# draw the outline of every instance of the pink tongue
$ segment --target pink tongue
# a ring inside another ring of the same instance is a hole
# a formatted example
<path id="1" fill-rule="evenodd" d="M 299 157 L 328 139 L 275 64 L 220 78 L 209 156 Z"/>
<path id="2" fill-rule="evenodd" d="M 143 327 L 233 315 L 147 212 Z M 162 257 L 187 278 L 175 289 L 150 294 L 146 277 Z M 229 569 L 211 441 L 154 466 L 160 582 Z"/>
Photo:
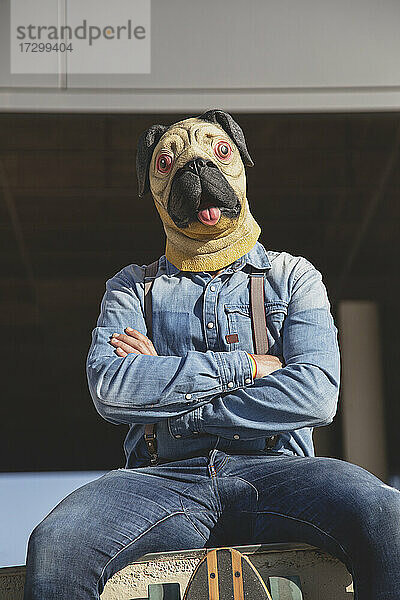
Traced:
<path id="1" fill-rule="evenodd" d="M 217 223 L 220 218 L 221 214 L 220 209 L 216 207 L 210 206 L 203 209 L 198 212 L 198 217 L 201 222 L 207 225 L 213 225 Z"/>

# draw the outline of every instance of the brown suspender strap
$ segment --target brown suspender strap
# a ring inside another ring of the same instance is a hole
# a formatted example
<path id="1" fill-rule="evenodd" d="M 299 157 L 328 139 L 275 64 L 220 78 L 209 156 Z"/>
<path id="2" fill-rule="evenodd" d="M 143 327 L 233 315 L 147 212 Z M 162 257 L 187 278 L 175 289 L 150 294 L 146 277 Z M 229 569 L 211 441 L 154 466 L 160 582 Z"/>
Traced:
<path id="1" fill-rule="evenodd" d="M 267 334 L 267 328 L 264 299 L 264 273 L 252 271 L 250 274 L 250 303 L 251 311 L 250 309 L 252 324 L 253 334 L 255 354 L 267 354 L 269 349 Z M 266 438 L 266 444 L 265 448 L 273 448 L 275 445 L 278 437 L 274 434 L 273 436 Z"/>
<path id="2" fill-rule="evenodd" d="M 144 290 L 144 299 L 145 319 L 147 327 L 147 337 L 152 340 L 152 301 L 151 288 L 158 270 L 158 260 L 145 267 Z M 157 464 L 158 460 L 157 445 L 156 428 L 156 424 L 146 424 L 145 427 L 144 438 L 150 457 L 150 461 L 152 465 Z"/>
<path id="3" fill-rule="evenodd" d="M 255 272 L 251 271 L 250 276 L 251 280 L 250 295 L 251 314 L 254 342 L 255 354 L 267 354 L 269 348 L 268 344 L 266 319 L 264 301 L 264 273 Z"/>
<path id="4" fill-rule="evenodd" d="M 144 298 L 145 318 L 147 327 L 147 331 L 149 339 L 152 339 L 152 296 L 150 292 L 153 283 L 158 270 L 158 260 L 145 267 L 144 288 Z"/>

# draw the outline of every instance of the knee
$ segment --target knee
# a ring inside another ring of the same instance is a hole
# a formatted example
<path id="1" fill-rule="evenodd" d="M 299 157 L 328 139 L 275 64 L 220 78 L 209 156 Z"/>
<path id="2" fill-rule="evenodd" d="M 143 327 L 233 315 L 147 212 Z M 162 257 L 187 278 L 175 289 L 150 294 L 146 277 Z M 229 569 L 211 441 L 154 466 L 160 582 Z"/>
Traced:
<path id="1" fill-rule="evenodd" d="M 371 523 L 384 528 L 393 528 L 398 532 L 400 529 L 400 492 L 383 483 L 381 483 L 374 493 L 369 495 L 366 509 L 364 511 L 364 518 L 367 523 Z"/>
<path id="2" fill-rule="evenodd" d="M 382 482 L 381 484 L 377 484 L 374 490 L 365 490 L 355 499 L 352 514 L 354 533 L 364 544 L 373 545 L 377 543 L 381 544 L 381 539 L 391 540 L 396 543 L 400 543 L 400 492 L 397 490 L 388 486 Z"/>
<path id="3" fill-rule="evenodd" d="M 388 535 L 393 537 L 393 532 L 400 532 L 400 492 L 394 488 L 386 484 L 364 468 L 342 460 L 326 458 L 324 462 L 326 473 L 330 473 L 336 499 L 336 508 L 335 512 L 338 520 L 347 531 L 360 541 L 374 540 L 377 536 Z"/>
<path id="4" fill-rule="evenodd" d="M 64 558 L 69 554 L 74 555 L 79 547 L 82 529 L 72 520 L 66 520 L 62 518 L 58 518 L 56 514 L 50 514 L 44 520 L 35 527 L 30 536 L 28 544 L 28 560 L 34 558 L 40 560 L 41 564 L 46 563 L 54 566 L 57 562 L 57 557 L 61 552 Z"/>
<path id="5" fill-rule="evenodd" d="M 97 579 L 90 567 L 89 560 L 90 555 L 88 547 L 82 539 L 82 530 L 72 518 L 69 522 L 56 513 L 49 515 L 35 527 L 30 536 L 28 545 L 24 599 L 58 598 L 61 600 L 69 598 L 98 597 L 97 590 Z M 90 591 L 90 596 L 86 594 Z M 66 576 L 68 572 L 70 576 Z"/>
<path id="6" fill-rule="evenodd" d="M 52 526 L 49 521 L 49 517 L 46 517 L 43 521 L 38 524 L 33 530 L 30 535 L 28 545 L 28 557 L 34 553 L 36 555 L 39 553 L 45 553 L 46 548 L 52 548 L 57 545 L 55 539 L 57 532 L 55 524 Z"/>

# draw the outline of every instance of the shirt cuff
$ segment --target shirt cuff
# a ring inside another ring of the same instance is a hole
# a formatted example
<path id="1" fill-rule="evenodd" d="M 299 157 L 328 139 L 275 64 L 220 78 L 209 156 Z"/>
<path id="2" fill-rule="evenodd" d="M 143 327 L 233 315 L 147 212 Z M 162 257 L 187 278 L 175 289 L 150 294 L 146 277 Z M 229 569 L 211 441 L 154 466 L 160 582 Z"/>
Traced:
<path id="1" fill-rule="evenodd" d="M 221 379 L 221 384 L 222 390 L 217 395 L 246 387 L 253 384 L 253 367 L 251 359 L 246 351 L 238 350 L 228 352 L 216 352 L 215 355 L 218 363 Z M 202 432 L 202 406 L 180 416 L 169 418 L 168 422 L 171 435 L 175 438 L 179 438 L 190 437 Z"/>
<path id="2" fill-rule="evenodd" d="M 253 369 L 251 359 L 246 351 L 240 350 L 236 350 L 231 352 L 216 352 L 216 356 L 220 366 L 222 388 L 222 392 L 227 392 L 244 387 L 253 383 Z"/>

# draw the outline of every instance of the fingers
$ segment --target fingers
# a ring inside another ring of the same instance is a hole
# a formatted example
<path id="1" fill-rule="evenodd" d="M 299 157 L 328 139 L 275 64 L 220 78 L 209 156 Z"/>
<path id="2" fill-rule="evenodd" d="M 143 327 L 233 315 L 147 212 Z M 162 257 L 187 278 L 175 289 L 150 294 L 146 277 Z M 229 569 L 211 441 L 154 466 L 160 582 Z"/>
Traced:
<path id="1" fill-rule="evenodd" d="M 153 344 L 151 340 L 140 332 L 136 330 L 129 327 L 128 326 L 125 330 L 130 337 L 136 339 L 140 342 L 149 350 L 151 355 L 157 355 L 157 353 Z"/>
<path id="2" fill-rule="evenodd" d="M 144 335 L 140 332 L 136 330 L 129 327 L 128 326 L 125 330 L 129 336 L 134 338 L 138 340 L 143 344 L 150 350 L 152 354 L 157 355 L 157 353 L 151 340 Z"/>
<path id="3" fill-rule="evenodd" d="M 120 334 L 118 338 L 116 337 L 111 337 L 110 342 L 116 349 L 118 348 L 124 351 L 126 354 L 131 353 L 136 353 L 138 354 L 145 353 L 147 352 L 143 352 L 140 348 L 135 345 L 128 344 L 123 341 L 121 334 Z"/>
<path id="4" fill-rule="evenodd" d="M 144 342 L 145 341 L 151 341 L 146 336 L 137 330 L 134 329 L 130 327 L 126 327 L 125 330 L 128 334 L 139 339 Z"/>
<path id="5" fill-rule="evenodd" d="M 130 335 L 114 333 L 110 338 L 110 342 L 116 349 L 118 356 L 124 357 L 130 353 L 153 355 L 157 356 L 157 353 L 151 340 L 136 330 L 130 328 L 126 328 L 126 332 Z"/>
<path id="6" fill-rule="evenodd" d="M 122 349 L 122 348 L 117 347 L 116 350 L 116 354 L 121 357 L 124 357 L 128 355 L 128 353 L 123 350 Z"/>

